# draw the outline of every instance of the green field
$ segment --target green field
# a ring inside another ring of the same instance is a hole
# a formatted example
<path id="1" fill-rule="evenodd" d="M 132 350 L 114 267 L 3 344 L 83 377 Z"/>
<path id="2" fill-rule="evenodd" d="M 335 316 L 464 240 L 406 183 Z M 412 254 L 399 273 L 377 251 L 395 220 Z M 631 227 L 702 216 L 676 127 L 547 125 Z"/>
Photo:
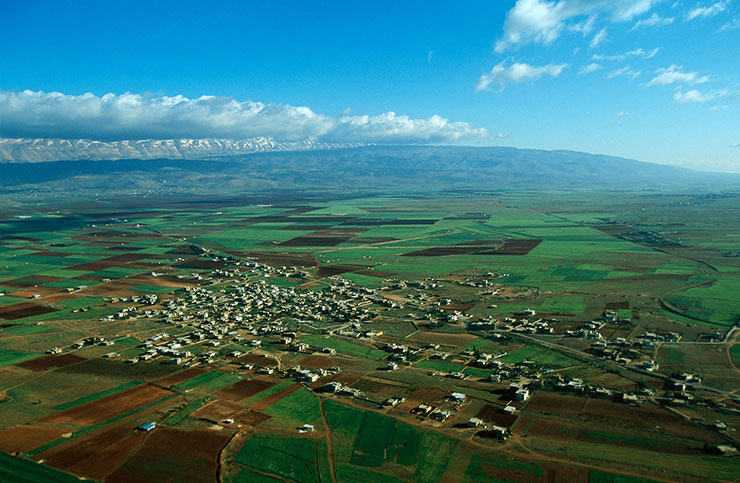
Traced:
<path id="1" fill-rule="evenodd" d="M 386 353 L 372 347 L 348 341 L 341 338 L 332 338 L 321 336 L 311 336 L 302 338 L 302 341 L 307 343 L 314 347 L 321 348 L 332 348 L 341 353 L 376 360 L 380 360 L 386 357 Z"/>
<path id="2" fill-rule="evenodd" d="M 227 482 L 324 481 L 354 482 L 523 481 L 559 478 L 570 462 L 581 477 L 594 482 L 625 483 L 655 479 L 713 478 L 736 481 L 737 461 L 711 455 L 708 450 L 725 439 L 692 420 L 645 401 L 642 406 L 623 406 L 615 400 L 578 398 L 583 407 L 576 417 L 567 404 L 543 410 L 527 409 L 567 395 L 557 391 L 558 376 L 577 377 L 620 393 L 645 384 L 663 389 L 665 382 L 654 374 L 639 373 L 599 356 L 591 341 L 574 335 L 578 328 L 614 309 L 630 323 L 606 324 L 601 331 L 610 342 L 621 336 L 638 345 L 619 349 L 636 363 L 655 358 L 665 376 L 679 370 L 700 373 L 706 386 L 729 393 L 739 385 L 728 359 L 740 368 L 740 344 L 704 342 L 723 335 L 740 320 L 740 206 L 734 193 L 702 195 L 669 191 L 470 192 L 366 193 L 288 193 L 281 189 L 269 194 L 230 198 L 132 198 L 133 208 L 122 199 L 61 200 L 46 206 L 39 199 L 18 201 L 0 222 L 0 293 L 0 391 L 8 390 L 0 403 L 0 432 L 18 425 L 51 426 L 72 433 L 71 440 L 135 421 L 152 419 L 174 431 L 216 431 L 212 423 L 191 415 L 232 383 L 255 377 L 272 385 L 232 406 L 227 397 L 212 407 L 243 412 L 218 430 L 224 435 L 240 434 L 223 451 L 221 477 Z M 184 367 L 165 363 L 169 355 L 134 364 L 122 362 L 145 353 L 144 341 L 166 332 L 154 345 L 163 351 L 175 341 L 194 355 L 185 362 L 208 371 L 172 387 L 174 393 L 97 424 L 49 423 L 48 416 L 181 371 Z M 543 390 L 524 406 L 512 427 L 513 439 L 503 444 L 465 425 L 476 414 L 497 425 L 510 383 L 529 378 L 541 380 Z M 49 467 L 0 453 L 0 481 L 70 481 L 70 477 Z M 726 421 L 735 435 L 738 418 L 716 408 L 717 392 L 691 387 L 697 405 L 685 409 L 690 418 Z M 500 322 L 530 308 L 551 325 L 553 334 L 517 335 Z M 62 367 L 23 368 L 15 365 L 40 356 L 54 346 L 87 359 Z M 267 353 L 279 363 L 275 374 L 257 375 L 234 361 L 233 351 Z M 650 332 L 680 332 L 680 343 L 664 343 L 656 350 L 639 348 L 640 335 Z M 385 371 L 386 344 L 408 345 L 408 362 L 398 371 Z M 491 370 L 472 367 L 481 353 L 502 354 L 501 383 L 488 382 Z M 422 401 L 454 413 L 443 423 L 409 412 Z M 356 398 L 316 390 L 331 379 L 363 390 Z M 317 382 L 298 381 L 290 370 L 301 364 L 321 374 Z M 286 335 L 311 346 L 307 353 L 295 353 L 279 340 Z M 261 410 L 252 406 L 296 384 L 298 389 Z M 65 436 L 31 451 L 37 459 L 69 440 Z M 452 391 L 466 392 L 470 403 L 456 406 L 444 397 Z M 76 349 L 74 344 L 91 336 L 116 341 L 111 348 L 95 342 Z M 471 376 L 463 382 L 429 374 L 462 371 Z M 380 406 L 378 402 L 398 395 L 408 399 L 401 407 Z M 494 319 L 497 329 L 475 330 L 467 324 Z M 330 335 L 348 329 L 377 333 L 366 337 Z M 130 307 L 138 308 L 137 317 L 104 318 Z M 162 296 L 154 306 L 135 298 L 143 292 Z M 327 355 L 310 354 L 325 347 L 337 350 L 322 371 Z M 100 223 L 123 210 L 128 222 Z M 432 360 L 437 343 L 450 358 Z M 31 212 L 26 225 L 13 215 L 26 209 Z M 206 365 L 200 356 L 211 349 L 218 354 Z M 157 286 L 162 279 L 190 289 Z M 315 425 L 314 433 L 298 433 L 303 424 Z M 36 304 L 58 311 L 39 315 Z M 618 467 L 641 478 L 614 474 Z M 252 338 L 263 342 L 256 352 L 249 344 Z M 730 410 L 739 407 L 730 397 L 724 400 Z M 536 362 L 530 369 L 516 365 L 527 360 Z M 454 321 L 453 307 L 466 316 Z M 204 345 L 218 338 L 218 348 Z M 103 358 L 111 350 L 122 356 Z"/>
<path id="3" fill-rule="evenodd" d="M 0 481 L 4 481 L 18 483 L 70 483 L 79 481 L 78 478 L 47 466 L 40 465 L 34 462 L 17 457 L 13 457 L 1 452 L 0 453 Z"/>
<path id="4" fill-rule="evenodd" d="M 258 434 L 246 440 L 236 457 L 236 461 L 240 464 L 263 472 L 276 475 L 294 481 L 301 482 L 330 481 L 326 447 L 324 441 L 314 441 L 302 438 Z"/>

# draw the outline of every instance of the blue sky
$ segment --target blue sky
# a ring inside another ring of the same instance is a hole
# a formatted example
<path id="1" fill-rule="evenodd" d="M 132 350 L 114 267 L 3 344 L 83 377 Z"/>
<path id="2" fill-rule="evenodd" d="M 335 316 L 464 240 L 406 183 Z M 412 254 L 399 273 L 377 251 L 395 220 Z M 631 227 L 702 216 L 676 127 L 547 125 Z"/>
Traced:
<path id="1" fill-rule="evenodd" d="M 740 171 L 740 0 L 536 0 L 436 2 L 331 2 L 327 1 L 213 2 L 1 1 L 0 9 L 0 135 L 4 137 L 86 138 L 108 140 L 147 138 L 192 137 L 311 139 L 341 142 L 384 142 L 451 143 L 579 150 L 704 169 Z"/>

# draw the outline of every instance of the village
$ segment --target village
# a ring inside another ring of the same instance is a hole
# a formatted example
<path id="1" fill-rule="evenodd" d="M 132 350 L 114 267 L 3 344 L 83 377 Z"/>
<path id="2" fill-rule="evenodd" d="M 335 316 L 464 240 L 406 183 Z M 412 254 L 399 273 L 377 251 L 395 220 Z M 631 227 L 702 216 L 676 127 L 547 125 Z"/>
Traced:
<path id="1" fill-rule="evenodd" d="M 390 280 L 377 290 L 360 287 L 337 275 L 318 280 L 297 267 L 274 267 L 256 262 L 219 257 L 213 259 L 229 263 L 231 267 L 196 273 L 190 277 L 199 285 L 187 285 L 172 296 L 151 294 L 131 297 L 108 297 L 105 301 L 121 309 L 117 313 L 104 317 L 103 321 L 147 320 L 163 328 L 140 342 L 139 354 L 121 360 L 128 364 L 167 364 L 184 367 L 207 366 L 267 377 L 292 379 L 325 396 L 354 399 L 373 407 L 439 427 L 449 427 L 491 440 L 506 440 L 519 411 L 539 389 L 614 401 L 629 405 L 640 405 L 646 400 L 673 407 L 696 405 L 734 412 L 709 398 L 694 395 L 697 388 L 706 397 L 708 389 L 701 386 L 702 375 L 683 372 L 669 375 L 657 374 L 658 365 L 650 358 L 656 343 L 681 340 L 681 334 L 646 332 L 628 340 L 622 337 L 607 342 L 598 330 L 607 323 L 628 323 L 616 311 L 606 310 L 598 320 L 585 321 L 580 328 L 553 335 L 553 326 L 558 321 L 539 316 L 534 308 L 504 317 L 473 318 L 458 310 L 441 310 L 455 301 L 438 293 L 443 284 L 437 280 L 418 281 Z M 388 336 L 373 322 L 386 311 L 406 308 L 413 325 L 431 330 L 446 326 L 498 343 L 524 338 L 545 348 L 579 358 L 591 364 L 601 363 L 604 370 L 620 369 L 658 376 L 666 380 L 663 391 L 646 385 L 630 391 L 604 385 L 594 385 L 577 377 L 566 377 L 534 358 L 515 363 L 504 361 L 507 351 L 489 352 L 476 349 L 456 350 L 436 343 L 420 344 Z M 347 372 L 342 363 L 355 358 L 338 348 L 316 346 L 304 341 L 304 336 L 317 334 L 385 352 L 374 371 L 387 374 L 408 370 L 422 370 L 415 366 L 422 361 L 452 361 L 474 371 L 423 370 L 428 377 L 449 381 L 447 395 L 434 401 L 421 401 L 410 406 L 402 394 L 390 397 L 366 392 L 340 380 Z M 461 421 L 458 415 L 471 400 L 463 391 L 499 393 L 499 418 L 487 418 L 474 415 Z M 113 350 L 102 357 L 120 360 L 114 341 L 91 336 L 65 348 L 53 347 L 46 352 L 54 355 L 92 345 L 111 346 Z M 727 424 L 713 420 L 704 425 L 724 436 L 733 445 L 721 445 L 725 453 L 732 454 L 737 441 L 727 433 Z M 313 355 L 331 360 L 322 367 L 303 367 L 295 362 L 298 355 Z M 315 284 L 321 290 L 305 290 L 269 283 L 276 278 Z M 411 287 L 415 291 L 401 300 L 391 292 Z M 491 283 L 473 284 L 490 291 Z M 568 345 L 568 340 L 583 341 L 574 347 Z"/>

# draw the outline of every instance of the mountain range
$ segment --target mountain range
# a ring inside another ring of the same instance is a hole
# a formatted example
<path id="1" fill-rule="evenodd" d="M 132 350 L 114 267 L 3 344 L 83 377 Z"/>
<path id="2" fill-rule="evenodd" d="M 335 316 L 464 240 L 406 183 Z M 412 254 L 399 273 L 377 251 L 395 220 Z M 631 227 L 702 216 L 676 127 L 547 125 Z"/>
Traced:
<path id="1" fill-rule="evenodd" d="M 38 194 L 164 193 L 181 192 L 201 193 L 252 192 L 274 190 L 317 190 L 381 192 L 392 191 L 454 191 L 598 189 L 640 190 L 649 189 L 740 189 L 740 175 L 704 172 L 610 156 L 571 151 L 550 151 L 501 147 L 434 146 L 381 146 L 345 147 L 304 143 L 299 150 L 287 150 L 288 146 L 280 145 L 282 149 L 234 155 L 223 146 L 208 150 L 209 157 L 190 159 L 204 143 L 183 143 L 177 145 L 178 159 L 122 159 L 0 163 L 0 192 L 20 194 L 32 192 Z M 243 145 L 245 149 L 267 149 L 268 144 Z M 230 155 L 217 155 L 217 149 L 224 149 Z"/>

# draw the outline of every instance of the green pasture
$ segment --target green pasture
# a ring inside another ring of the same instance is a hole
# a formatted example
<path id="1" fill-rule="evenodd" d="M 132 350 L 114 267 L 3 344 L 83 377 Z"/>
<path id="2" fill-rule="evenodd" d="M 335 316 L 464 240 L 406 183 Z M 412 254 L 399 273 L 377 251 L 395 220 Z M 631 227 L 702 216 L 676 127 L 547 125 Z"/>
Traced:
<path id="1" fill-rule="evenodd" d="M 336 336 L 330 337 L 318 335 L 314 335 L 301 338 L 301 341 L 307 343 L 313 347 L 322 348 L 332 348 L 341 353 L 375 360 L 380 360 L 386 357 L 386 353 L 373 347 L 352 342 Z"/>
<path id="2" fill-rule="evenodd" d="M 246 440 L 236 457 L 236 461 L 240 464 L 270 474 L 276 475 L 291 481 L 304 482 L 331 481 L 328 454 L 325 441 L 295 437 L 261 434 L 257 434 Z"/>
<path id="3" fill-rule="evenodd" d="M 465 366 L 462 364 L 456 364 L 450 363 L 442 360 L 432 359 L 427 360 L 423 360 L 415 364 L 414 368 L 415 367 L 424 369 L 428 369 L 436 371 L 447 372 L 458 372 L 463 370 Z"/>
<path id="4" fill-rule="evenodd" d="M 299 427 L 306 423 L 315 425 L 318 428 L 323 427 L 323 423 L 319 406 L 318 396 L 304 388 L 301 388 L 282 399 L 276 402 L 263 411 L 274 418 L 270 422 L 286 428 L 294 428 Z"/>
<path id="5" fill-rule="evenodd" d="M 172 387 L 175 390 L 183 392 L 191 389 L 195 389 L 199 392 L 204 393 L 210 393 L 215 391 L 242 379 L 237 375 L 212 371 L 194 377 L 178 384 Z"/>
<path id="6" fill-rule="evenodd" d="M 48 466 L 41 465 L 34 461 L 27 460 L 20 457 L 13 457 L 0 451 L 0 481 L 4 481 L 16 483 L 68 483 L 79 482 L 79 478 Z"/>

